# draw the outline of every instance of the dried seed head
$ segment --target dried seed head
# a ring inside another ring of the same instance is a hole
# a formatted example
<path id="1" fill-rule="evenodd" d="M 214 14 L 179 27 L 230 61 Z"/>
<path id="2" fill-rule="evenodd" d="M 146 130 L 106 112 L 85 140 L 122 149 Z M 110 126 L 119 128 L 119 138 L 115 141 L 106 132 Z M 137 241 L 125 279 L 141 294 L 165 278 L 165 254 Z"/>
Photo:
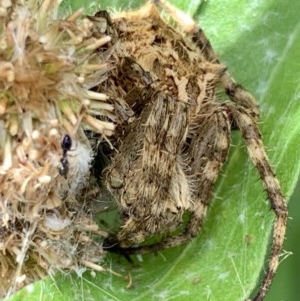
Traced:
<path id="1" fill-rule="evenodd" d="M 115 127 L 112 121 L 112 106 L 106 103 L 108 97 L 102 93 L 91 92 L 87 90 L 99 85 L 109 68 L 106 62 L 91 52 L 96 48 L 100 53 L 103 46 L 110 41 L 110 37 L 101 32 L 97 38 L 93 37 L 91 30 L 93 23 L 87 19 L 82 19 L 82 10 L 78 10 L 73 15 L 61 20 L 56 18 L 60 1 L 52 1 L 46 0 L 39 5 L 37 1 L 31 0 L 25 2 L 5 0 L 0 2 L 0 21 L 1 25 L 0 42 L 0 180 L 0 297 L 7 296 L 16 289 L 46 274 L 47 270 L 64 269 L 74 269 L 79 265 L 78 250 L 81 240 L 85 243 L 86 258 L 101 259 L 103 253 L 99 245 L 87 239 L 89 231 L 99 233 L 98 227 L 87 217 L 83 209 L 85 202 L 81 199 L 82 189 L 88 185 L 89 171 L 93 154 L 84 130 L 88 129 L 108 137 L 113 133 Z M 58 168 L 63 154 L 69 165 L 69 173 L 66 179 L 59 175 Z M 64 141 L 61 146 L 62 137 L 68 137 L 73 140 Z M 91 231 L 91 224 L 95 227 Z M 27 266 L 30 261 L 32 266 Z"/>

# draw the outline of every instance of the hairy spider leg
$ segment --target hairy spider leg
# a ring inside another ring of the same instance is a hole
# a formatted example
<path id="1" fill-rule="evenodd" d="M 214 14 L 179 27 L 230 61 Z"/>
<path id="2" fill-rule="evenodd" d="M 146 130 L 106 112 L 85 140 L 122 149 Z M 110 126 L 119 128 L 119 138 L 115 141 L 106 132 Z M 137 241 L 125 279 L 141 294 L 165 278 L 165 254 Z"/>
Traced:
<path id="1" fill-rule="evenodd" d="M 146 253 L 157 251 L 164 248 L 168 248 L 177 246 L 189 241 L 198 234 L 201 229 L 211 198 L 211 193 L 214 184 L 219 174 L 221 168 L 227 157 L 230 146 L 230 126 L 227 108 L 215 104 L 215 108 L 214 113 L 209 115 L 205 114 L 199 114 L 197 120 L 193 120 L 198 123 L 195 127 L 191 126 L 193 133 L 188 133 L 189 147 L 184 156 L 186 158 L 185 167 L 185 172 L 191 183 L 190 187 L 194 194 L 192 198 L 196 200 L 192 207 L 188 209 L 191 212 L 190 219 L 183 232 L 176 236 L 171 236 L 164 239 L 160 242 L 152 245 L 145 246 L 124 248 L 120 252 L 120 248 L 116 248 L 116 252 L 126 255 Z M 204 112 L 208 109 L 203 107 Z"/>
<path id="2" fill-rule="evenodd" d="M 246 144 L 249 156 L 258 171 L 271 205 L 271 207 L 275 214 L 275 220 L 273 226 L 273 231 L 272 246 L 267 266 L 258 292 L 252 300 L 255 301 L 262 301 L 267 292 L 278 267 L 282 247 L 284 240 L 288 214 L 286 201 L 281 190 L 279 183 L 273 171 L 263 145 L 260 132 L 254 119 L 248 111 L 248 109 L 241 106 L 237 106 L 229 102 L 227 105 L 231 112 L 234 120 L 241 132 L 244 140 Z"/>
<path id="3" fill-rule="evenodd" d="M 117 239 L 121 242 L 121 247 L 125 248 L 142 242 L 147 238 L 163 231 L 163 229 L 179 224 L 181 220 L 181 215 L 189 206 L 187 193 L 186 189 L 187 185 L 185 181 L 180 181 L 175 175 L 183 175 L 180 159 L 178 155 L 185 142 L 188 128 L 187 121 L 187 108 L 186 104 L 179 102 L 163 92 L 157 92 L 153 95 L 154 101 L 150 114 L 146 110 L 142 114 L 141 120 L 145 120 L 143 128 L 140 130 L 144 132 L 143 146 L 141 144 L 142 155 L 139 159 L 142 167 L 138 172 L 134 180 L 127 184 L 123 191 L 121 201 L 123 213 L 130 212 L 129 217 L 117 235 Z M 139 199 L 130 200 L 126 198 L 126 191 L 130 191 L 134 198 L 138 195 Z M 165 200 L 171 191 L 171 200 Z M 148 218 L 153 215 L 157 218 Z"/>

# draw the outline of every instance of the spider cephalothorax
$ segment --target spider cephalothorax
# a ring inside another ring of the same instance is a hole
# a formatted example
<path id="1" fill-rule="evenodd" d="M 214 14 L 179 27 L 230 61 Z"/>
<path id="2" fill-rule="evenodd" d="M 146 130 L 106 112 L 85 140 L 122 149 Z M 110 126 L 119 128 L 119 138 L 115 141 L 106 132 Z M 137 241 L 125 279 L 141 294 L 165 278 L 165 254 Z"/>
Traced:
<path id="1" fill-rule="evenodd" d="M 248 150 L 249 156 L 256 167 L 263 182 L 276 217 L 274 231 L 272 255 L 260 290 L 254 300 L 261 300 L 264 296 L 277 267 L 280 250 L 284 237 L 287 214 L 286 204 L 278 182 L 272 170 L 265 152 L 257 122 L 259 111 L 253 96 L 231 78 L 226 69 L 219 61 L 206 37 L 192 20 L 164 1 L 150 1 L 138 11 L 120 14 L 113 18 L 113 26 L 118 38 L 116 50 L 119 65 L 112 73 L 107 82 L 107 93 L 118 102 L 117 110 L 121 123 L 118 132 L 119 142 L 115 144 L 118 151 L 105 173 L 106 184 L 116 199 L 124 222 L 117 234 L 107 240 L 106 245 L 117 245 L 128 253 L 148 251 L 180 244 L 197 235 L 201 229 L 212 194 L 214 184 L 227 157 L 230 146 L 230 134 L 233 127 L 240 129 Z M 185 32 L 186 38 L 162 19 L 157 9 L 157 5 L 171 15 Z M 133 247 L 158 234 L 162 234 L 168 238 L 153 246 Z M 183 213 L 189 213 L 189 221 L 178 236 L 169 235 L 182 224 Z M 217 92 L 222 87 L 230 100 L 223 101 L 217 96 Z"/>

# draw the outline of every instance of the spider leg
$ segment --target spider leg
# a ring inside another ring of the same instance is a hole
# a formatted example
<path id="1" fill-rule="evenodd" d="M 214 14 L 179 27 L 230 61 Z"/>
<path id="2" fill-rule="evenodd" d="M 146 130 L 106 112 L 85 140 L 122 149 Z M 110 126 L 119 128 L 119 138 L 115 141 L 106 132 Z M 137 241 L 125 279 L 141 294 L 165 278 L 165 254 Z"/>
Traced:
<path id="1" fill-rule="evenodd" d="M 124 218 L 124 223 L 113 241 L 119 242 L 120 246 L 124 248 L 140 243 L 149 237 L 165 231 L 171 227 L 177 226 L 181 221 L 181 214 L 189 207 L 188 186 L 181 167 L 179 153 L 186 139 L 188 124 L 188 112 L 187 105 L 174 99 L 170 95 L 160 92 L 154 92 L 149 97 L 151 105 L 146 107 L 142 112 L 137 124 L 133 125 L 134 131 L 124 139 L 123 146 L 132 145 L 137 134 L 142 136 L 142 143 L 138 145 L 135 153 L 131 154 L 128 160 L 122 156 L 126 151 L 121 147 L 112 165 L 107 173 L 106 180 L 113 194 L 117 194 L 117 197 L 120 201 L 120 210 Z M 114 180 L 119 175 L 126 175 L 123 179 Z M 134 177 L 130 176 L 131 169 L 135 171 Z"/>
<path id="2" fill-rule="evenodd" d="M 218 64 L 221 64 L 218 57 L 214 51 L 210 42 L 206 36 L 203 31 L 189 15 L 181 11 L 167 1 L 163 0 L 150 0 L 154 5 L 158 5 L 172 17 L 186 33 L 200 50 L 205 59 L 210 62 Z M 226 70 L 221 77 L 221 81 L 226 93 L 230 98 L 234 102 L 244 107 L 249 108 L 255 117 L 259 117 L 259 109 L 255 99 L 250 93 L 234 80 L 230 73 Z"/>
<path id="3" fill-rule="evenodd" d="M 193 184 L 192 190 L 193 192 L 193 198 L 195 201 L 193 204 L 192 213 L 184 235 L 190 238 L 195 237 L 199 232 L 206 214 L 207 209 L 210 203 L 214 184 L 227 157 L 230 146 L 230 119 L 227 110 L 220 106 L 207 111 L 214 112 L 205 119 L 201 113 L 194 122 L 197 126 L 194 137 L 191 141 L 189 151 L 187 155 L 190 162 L 186 163 L 189 168 L 187 175 L 191 178 Z"/>
<path id="4" fill-rule="evenodd" d="M 249 155 L 253 163 L 259 172 L 261 180 L 262 180 L 270 202 L 271 207 L 275 214 L 275 220 L 273 226 L 273 239 L 271 252 L 264 276 L 257 294 L 252 300 L 255 301 L 261 301 L 267 292 L 277 269 L 279 262 L 279 258 L 284 240 L 287 220 L 287 205 L 278 181 L 271 167 L 261 139 L 261 135 L 256 123 L 246 108 L 228 103 L 226 105 L 231 112 L 234 120 L 241 132 L 244 140 L 246 144 Z"/>
<path id="5" fill-rule="evenodd" d="M 190 188 L 193 192 L 192 199 L 196 200 L 189 209 L 191 213 L 189 221 L 183 233 L 175 236 L 171 236 L 164 239 L 160 242 L 152 245 L 126 248 L 116 250 L 124 255 L 147 253 L 160 250 L 164 248 L 168 248 L 183 244 L 198 234 L 201 229 L 211 197 L 212 188 L 219 174 L 221 168 L 226 159 L 230 145 L 230 126 L 227 108 L 219 107 L 214 110 L 212 108 L 213 113 L 207 116 L 201 114 L 196 117 L 191 126 L 192 130 L 189 134 L 189 145 L 188 149 L 184 155 L 186 168 L 185 173 L 192 183 Z"/>

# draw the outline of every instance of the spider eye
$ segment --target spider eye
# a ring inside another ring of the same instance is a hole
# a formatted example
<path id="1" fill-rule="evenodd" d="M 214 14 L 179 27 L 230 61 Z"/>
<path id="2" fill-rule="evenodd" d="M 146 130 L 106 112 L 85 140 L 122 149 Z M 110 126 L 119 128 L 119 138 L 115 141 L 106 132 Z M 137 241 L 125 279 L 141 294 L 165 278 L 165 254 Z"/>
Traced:
<path id="1" fill-rule="evenodd" d="M 65 135 L 61 143 L 61 146 L 64 151 L 69 151 L 71 148 L 72 144 L 72 140 L 70 136 L 69 135 Z"/>

